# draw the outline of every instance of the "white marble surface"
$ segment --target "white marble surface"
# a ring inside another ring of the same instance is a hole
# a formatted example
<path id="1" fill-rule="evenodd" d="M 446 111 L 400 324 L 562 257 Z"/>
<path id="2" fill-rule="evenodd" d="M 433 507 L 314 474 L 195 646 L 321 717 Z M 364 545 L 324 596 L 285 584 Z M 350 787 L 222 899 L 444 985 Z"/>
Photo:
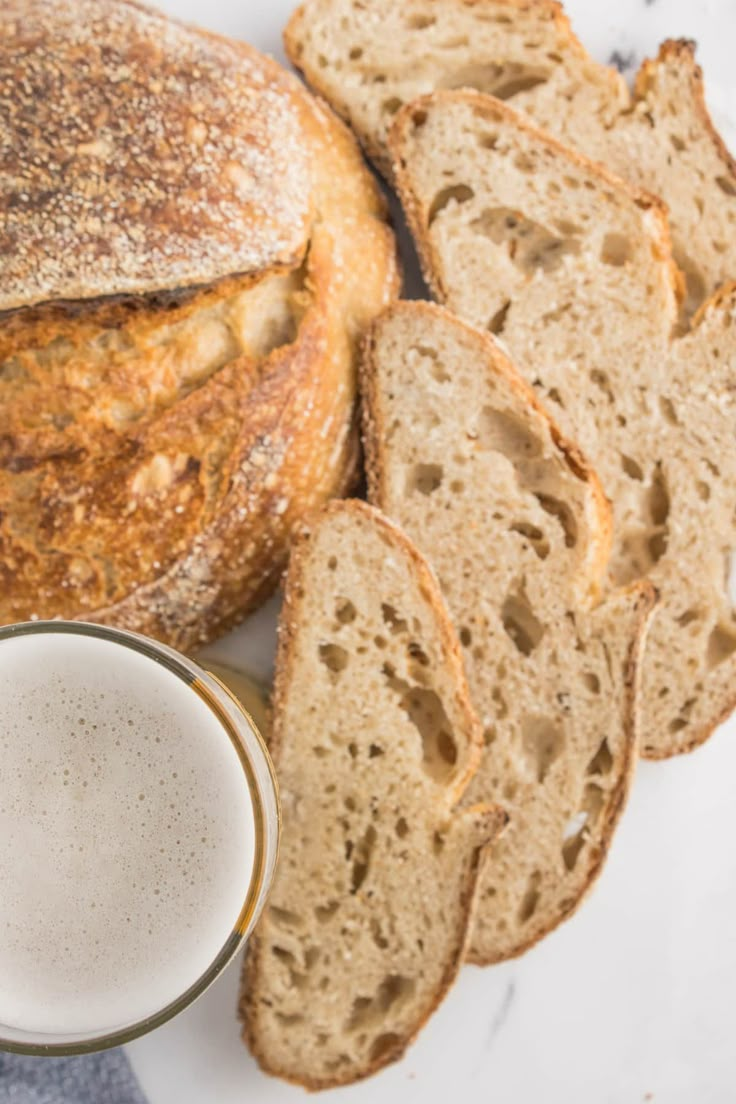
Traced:
<path id="1" fill-rule="evenodd" d="M 490 969 L 465 968 L 456 987 L 404 1060 L 367 1083 L 330 1094 L 335 1103 L 438 1104 L 454 1096 L 469 1104 L 495 1099 L 500 1104 L 727 1104 L 736 1101 L 736 760 L 736 719 L 725 726 L 699 752 L 680 760 L 640 766 L 631 801 L 601 880 L 580 913 L 523 959 Z M 234 965 L 211 991 L 177 1020 L 127 1048 L 152 1104 L 289 1104 L 305 1098 L 302 1091 L 262 1076 L 240 1043 L 234 1013 L 239 970 Z M 712 113 L 736 146 L 736 0 L 572 0 L 566 5 L 579 35 L 597 57 L 608 61 L 615 50 L 631 70 L 667 36 L 697 38 Z M 174 14 L 247 40 L 281 57 L 280 32 L 293 0 L 165 0 L 164 7 Z M 218 653 L 267 673 L 272 658 L 275 602 L 217 648 Z"/>

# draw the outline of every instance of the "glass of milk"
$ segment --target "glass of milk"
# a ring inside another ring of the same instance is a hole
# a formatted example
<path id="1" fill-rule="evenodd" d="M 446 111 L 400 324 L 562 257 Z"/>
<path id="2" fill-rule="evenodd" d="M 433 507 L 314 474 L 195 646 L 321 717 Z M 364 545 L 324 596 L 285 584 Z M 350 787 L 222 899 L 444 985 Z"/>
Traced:
<path id="1" fill-rule="evenodd" d="M 0 1048 L 35 1054 L 70 1054 L 121 1044 L 156 1027 L 189 1005 L 215 980 L 251 932 L 267 895 L 276 863 L 279 829 L 277 785 L 266 747 L 249 714 L 217 678 L 173 650 L 138 635 L 90 624 L 58 621 L 23 624 L 0 629 Z"/>

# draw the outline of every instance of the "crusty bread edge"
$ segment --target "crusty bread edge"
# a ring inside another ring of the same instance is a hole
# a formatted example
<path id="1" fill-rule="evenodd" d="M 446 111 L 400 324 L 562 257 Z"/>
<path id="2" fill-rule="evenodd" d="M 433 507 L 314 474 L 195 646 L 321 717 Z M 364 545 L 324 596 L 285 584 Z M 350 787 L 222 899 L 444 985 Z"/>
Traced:
<path id="1" fill-rule="evenodd" d="M 461 896 L 463 938 L 447 965 L 433 999 L 412 1028 L 391 1050 L 362 1068 L 333 1078 L 299 1077 L 278 1067 L 260 1048 L 255 1021 L 257 1014 L 252 995 L 255 991 L 262 945 L 257 927 L 249 941 L 243 966 L 239 1005 L 243 1039 L 263 1071 L 312 1091 L 334 1088 L 367 1078 L 401 1057 L 444 998 L 464 961 L 470 938 L 480 874 L 491 844 L 508 822 L 508 815 L 498 807 L 482 805 L 464 813 L 484 811 L 487 820 L 488 842 L 473 849 L 468 879 Z M 314 515 L 314 519 L 337 512 L 350 512 L 372 518 L 409 557 L 416 571 L 420 587 L 436 613 L 442 647 L 457 684 L 458 701 L 472 734 L 474 754 L 469 757 L 469 766 L 450 791 L 452 804 L 456 805 L 477 767 L 483 748 L 481 726 L 472 708 L 459 644 L 437 582 L 428 564 L 403 532 L 376 508 L 357 500 L 330 502 Z M 308 525 L 293 545 L 285 585 L 284 600 L 280 621 L 273 698 L 273 726 L 269 747 L 277 774 L 282 746 L 282 716 L 291 676 L 301 597 L 299 592 L 310 536 Z"/>
<path id="2" fill-rule="evenodd" d="M 367 329 L 363 342 L 363 354 L 359 361 L 362 431 L 369 501 L 383 511 L 387 508 L 384 482 L 385 428 L 380 414 L 379 394 L 375 356 L 376 337 L 386 318 L 398 313 L 429 320 L 433 318 L 447 319 L 467 338 L 477 343 L 493 367 L 493 371 L 502 376 L 515 393 L 548 424 L 552 439 L 562 453 L 567 464 L 577 477 L 588 483 L 592 491 L 596 510 L 598 531 L 594 553 L 588 565 L 590 581 L 596 589 L 602 584 L 610 556 L 613 523 L 610 504 L 596 474 L 576 444 L 566 438 L 529 384 L 519 373 L 491 335 L 462 320 L 445 307 L 422 300 L 397 300 L 382 311 Z"/>
<path id="3" fill-rule="evenodd" d="M 656 224 L 657 243 L 666 264 L 676 303 L 682 302 L 685 290 L 685 280 L 673 258 L 670 232 L 666 206 L 660 198 L 637 187 L 614 174 L 599 162 L 592 160 L 534 125 L 528 118 L 494 97 L 472 90 L 439 90 L 418 98 L 400 109 L 389 132 L 389 146 L 393 161 L 394 178 L 406 219 L 416 244 L 422 271 L 428 285 L 438 299 L 448 302 L 451 298 L 442 281 L 441 266 L 429 232 L 426 206 L 416 196 L 411 187 L 405 152 L 405 143 L 415 115 L 441 102 L 465 103 L 473 109 L 510 123 L 557 154 L 561 154 L 580 168 L 597 177 L 602 185 L 622 192 L 639 208 L 652 213 Z"/>

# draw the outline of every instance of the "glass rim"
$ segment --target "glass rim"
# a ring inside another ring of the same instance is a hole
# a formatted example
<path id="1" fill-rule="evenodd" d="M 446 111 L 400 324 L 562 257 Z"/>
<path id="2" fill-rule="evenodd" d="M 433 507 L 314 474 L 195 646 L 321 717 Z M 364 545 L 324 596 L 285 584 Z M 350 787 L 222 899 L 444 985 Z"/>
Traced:
<path id="1" fill-rule="evenodd" d="M 264 738 L 249 712 L 228 687 L 205 667 L 169 647 L 141 634 L 92 622 L 57 620 L 38 620 L 0 626 L 0 641 L 38 633 L 65 633 L 102 639 L 128 647 L 169 670 L 197 694 L 216 717 L 237 753 L 248 787 L 253 809 L 255 839 L 253 869 L 244 901 L 232 931 L 208 968 L 180 995 L 160 1010 L 127 1026 L 72 1040 L 62 1035 L 48 1035 L 49 1042 L 27 1042 L 5 1038 L 0 1022 L 0 1051 L 32 1056 L 71 1056 L 92 1053 L 128 1043 L 163 1025 L 197 1000 L 214 982 L 229 964 L 247 939 L 263 903 L 263 894 L 276 861 L 281 825 L 281 810 L 275 770 Z M 275 854 L 268 855 L 269 827 L 261 789 L 245 738 L 246 733 L 255 740 L 263 759 L 273 793 L 276 815 Z"/>

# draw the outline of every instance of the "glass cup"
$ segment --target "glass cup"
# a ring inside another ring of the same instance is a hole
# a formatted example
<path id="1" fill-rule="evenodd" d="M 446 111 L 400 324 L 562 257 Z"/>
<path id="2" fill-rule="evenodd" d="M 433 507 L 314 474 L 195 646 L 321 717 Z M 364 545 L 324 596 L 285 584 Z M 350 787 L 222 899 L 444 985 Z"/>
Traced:
<path id="1" fill-rule="evenodd" d="M 213 714 L 238 755 L 243 771 L 243 784 L 248 787 L 255 825 L 255 855 L 250 883 L 235 925 L 211 964 L 198 979 L 175 999 L 144 1019 L 102 1032 L 45 1035 L 7 1026 L 0 1022 L 0 1049 L 24 1054 L 53 1056 L 87 1053 L 126 1043 L 158 1027 L 186 1008 L 209 988 L 233 958 L 250 935 L 267 898 L 276 865 L 280 827 L 280 811 L 276 777 L 266 745 L 250 713 L 223 680 L 227 678 L 252 705 L 255 712 L 262 701 L 257 686 L 241 673 L 213 662 L 218 674 L 213 673 L 173 649 L 138 634 L 85 622 L 41 621 L 0 627 L 0 642 L 28 634 L 77 634 L 126 646 L 154 664 L 162 665 L 195 692 Z"/>

